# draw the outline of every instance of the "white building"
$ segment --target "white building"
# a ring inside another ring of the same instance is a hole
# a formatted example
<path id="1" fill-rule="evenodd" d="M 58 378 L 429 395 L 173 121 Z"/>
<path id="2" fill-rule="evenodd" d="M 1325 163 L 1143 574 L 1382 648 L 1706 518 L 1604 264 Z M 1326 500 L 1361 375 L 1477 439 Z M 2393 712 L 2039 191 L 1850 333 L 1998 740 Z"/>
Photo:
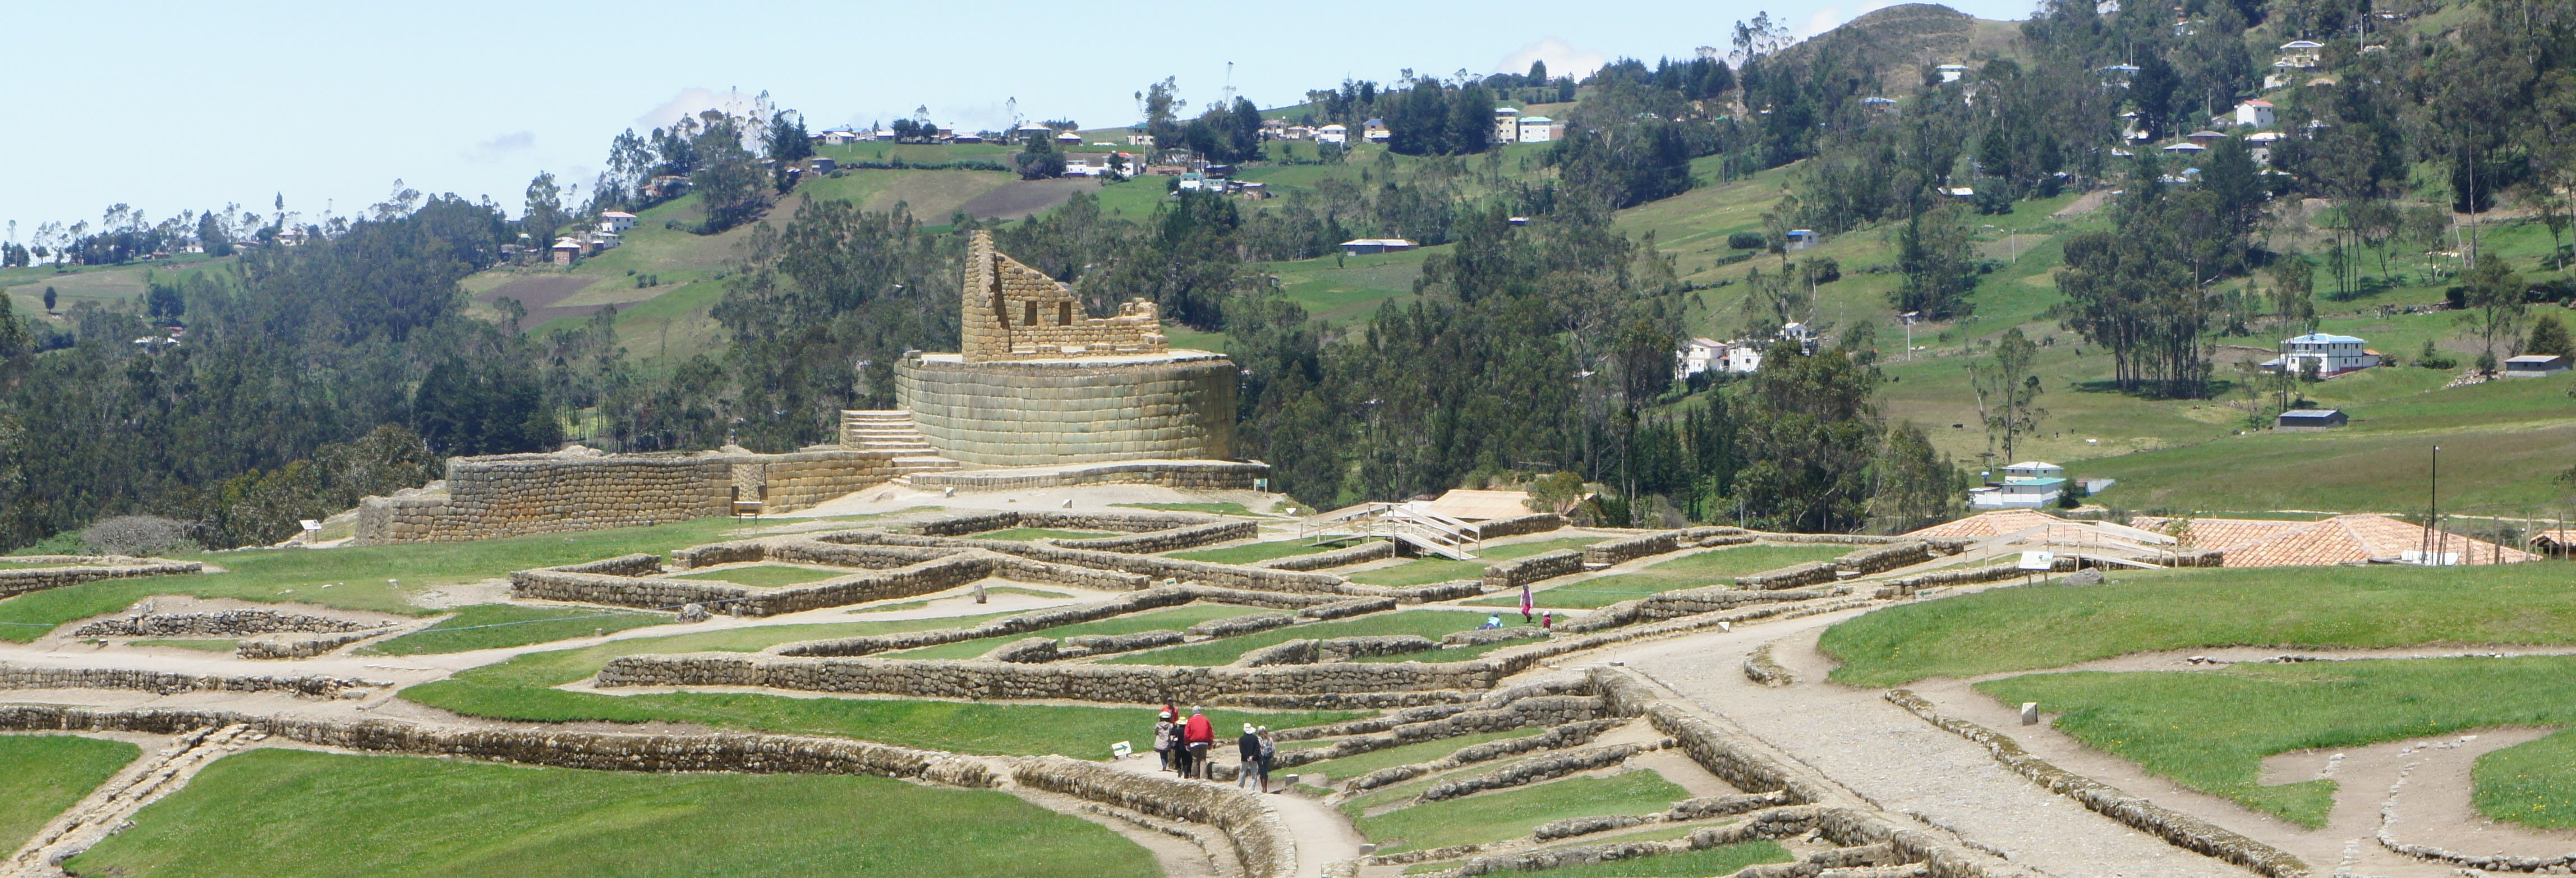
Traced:
<path id="1" fill-rule="evenodd" d="M 1965 65 L 1957 64 L 1946 64 L 1935 67 L 1941 83 L 1959 82 L 1969 70 Z"/>
<path id="2" fill-rule="evenodd" d="M 1519 124 L 1520 110 L 1509 107 L 1499 107 L 1494 110 L 1494 140 L 1499 143 L 1513 143 L 1519 141 Z"/>
<path id="3" fill-rule="evenodd" d="M 2264 363 L 2263 367 L 2299 374 L 2306 374 L 2313 362 L 2315 372 L 2322 377 L 2379 366 L 2379 355 L 2364 348 L 2365 340 L 2356 337 L 2319 333 L 2312 333 L 2285 340 L 2281 343 L 2281 356 Z"/>
<path id="4" fill-rule="evenodd" d="M 2007 479 L 2031 479 L 2064 478 L 2066 474 L 2064 467 L 2057 464 L 2040 461 L 2026 461 L 2006 466 L 2003 470 Z"/>
<path id="5" fill-rule="evenodd" d="M 1561 139 L 1565 132 L 1564 124 L 1543 116 L 1528 116 L 1519 119 L 1517 142 L 1545 142 Z"/>
<path id="6" fill-rule="evenodd" d="M 2007 478 L 2001 482 L 1969 490 L 1969 506 L 1976 509 L 2039 508 L 2057 502 L 2062 494 L 2066 481 L 2063 477 L 2046 478 Z"/>
<path id="7" fill-rule="evenodd" d="M 2270 102 L 2258 99 L 2244 101 L 2235 107 L 2234 123 L 2241 127 L 2269 128 L 2276 123 L 2275 106 Z"/>
<path id="8" fill-rule="evenodd" d="M 632 228 L 637 224 L 638 218 L 633 214 L 621 211 L 607 211 L 600 215 L 602 227 L 607 231 L 613 233 L 623 232 Z"/>
<path id="9" fill-rule="evenodd" d="M 1315 130 L 1314 139 L 1319 143 L 1326 143 L 1346 146 L 1348 127 L 1338 123 L 1324 125 Z"/>
<path id="10" fill-rule="evenodd" d="M 1701 337 L 1695 337 L 1684 343 L 1676 352 L 1677 361 L 1675 376 L 1676 380 L 1682 380 L 1694 375 L 1714 370 L 1723 371 L 1729 346 L 1724 343 Z"/>
<path id="11" fill-rule="evenodd" d="M 1410 240 L 1397 238 L 1383 238 L 1379 239 L 1357 239 L 1346 241 L 1339 245 L 1345 254 L 1356 255 L 1365 255 L 1404 251 L 1414 249 L 1419 245 Z"/>
<path id="12" fill-rule="evenodd" d="M 1762 360 L 1762 352 L 1752 345 L 1739 343 L 1728 346 L 1722 361 L 1724 371 L 1737 374 L 1749 374 L 1759 370 Z"/>
<path id="13" fill-rule="evenodd" d="M 1384 143 L 1391 138 L 1391 131 L 1383 120 L 1374 118 L 1364 121 L 1363 126 L 1363 138 L 1373 143 Z"/>

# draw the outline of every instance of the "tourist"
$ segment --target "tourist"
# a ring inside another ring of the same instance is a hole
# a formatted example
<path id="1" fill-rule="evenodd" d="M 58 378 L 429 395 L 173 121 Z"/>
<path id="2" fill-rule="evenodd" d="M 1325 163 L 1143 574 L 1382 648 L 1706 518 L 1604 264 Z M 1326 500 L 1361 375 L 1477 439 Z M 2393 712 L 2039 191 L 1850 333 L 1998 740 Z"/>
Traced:
<path id="1" fill-rule="evenodd" d="M 1552 630 L 1552 610 L 1547 611 L 1542 611 L 1540 618 L 1540 627 L 1545 631 Z"/>
<path id="2" fill-rule="evenodd" d="M 1500 618 L 1499 614 L 1490 614 L 1488 618 L 1482 626 L 1480 626 L 1480 630 L 1501 628 L 1503 624 Z"/>
<path id="3" fill-rule="evenodd" d="M 1257 726 L 1245 722 L 1242 734 L 1238 740 L 1240 764 L 1238 775 L 1238 789 L 1252 789 L 1258 779 L 1263 789 L 1266 793 L 1266 780 L 1261 769 L 1262 742 L 1258 735 Z"/>
<path id="4" fill-rule="evenodd" d="M 1189 766 L 1181 773 L 1185 777 L 1207 778 L 1209 770 L 1208 763 L 1214 738 L 1212 722 L 1198 708 L 1194 708 L 1184 727 L 1183 740 Z"/>
<path id="5" fill-rule="evenodd" d="M 1173 769 L 1173 734 L 1175 727 L 1175 715 L 1167 710 L 1159 713 L 1159 719 L 1154 731 L 1153 746 L 1157 753 L 1160 763 L 1160 770 L 1168 771 Z"/>
<path id="6" fill-rule="evenodd" d="M 1277 756 L 1277 746 L 1271 731 L 1265 726 L 1257 729 L 1261 744 L 1259 767 L 1261 779 L 1261 792 L 1266 793 L 1271 792 L 1268 777 L 1275 767 Z"/>

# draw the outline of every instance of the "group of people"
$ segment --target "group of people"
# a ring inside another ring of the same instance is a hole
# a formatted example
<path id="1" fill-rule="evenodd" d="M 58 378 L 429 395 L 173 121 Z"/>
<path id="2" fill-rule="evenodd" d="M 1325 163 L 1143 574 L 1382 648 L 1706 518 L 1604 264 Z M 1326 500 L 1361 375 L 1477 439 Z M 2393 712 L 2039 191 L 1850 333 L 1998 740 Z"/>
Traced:
<path id="1" fill-rule="evenodd" d="M 1213 723 L 1199 709 L 1193 708 L 1185 720 L 1181 718 L 1178 710 L 1168 702 L 1160 710 L 1154 734 L 1154 747 L 1164 769 L 1185 778 L 1208 779 L 1215 734 Z M 1237 780 L 1239 788 L 1271 792 L 1268 775 L 1276 763 L 1277 744 L 1267 728 L 1246 722 L 1237 743 L 1241 768 Z"/>
<path id="2" fill-rule="evenodd" d="M 1547 630 L 1552 630 L 1553 622 L 1552 610 L 1541 611 L 1535 616 L 1531 615 L 1530 608 L 1525 606 L 1522 612 L 1526 624 L 1534 623 Z M 1490 614 L 1485 623 L 1479 626 L 1480 630 L 1500 629 L 1505 626 L 1503 618 L 1498 614 Z"/>

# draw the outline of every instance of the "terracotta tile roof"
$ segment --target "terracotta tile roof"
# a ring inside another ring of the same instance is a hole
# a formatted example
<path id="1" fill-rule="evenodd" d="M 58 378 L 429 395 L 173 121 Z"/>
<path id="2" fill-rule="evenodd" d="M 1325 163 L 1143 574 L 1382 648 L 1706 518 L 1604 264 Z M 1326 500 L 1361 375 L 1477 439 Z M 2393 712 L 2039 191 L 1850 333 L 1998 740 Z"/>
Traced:
<path id="1" fill-rule="evenodd" d="M 2190 520 L 2189 541 L 2194 547 L 2224 552 L 2224 567 L 2317 566 L 2370 563 L 2373 559 L 2390 559 L 2425 547 L 2426 528 L 2380 514 L 2349 514 L 2312 522 L 2201 518 Z M 2540 557 L 2524 551 L 2437 530 L 2438 551 L 2460 553 L 2462 564 L 2514 563 L 2535 560 Z M 2134 518 L 2133 525 L 2153 529 L 2168 523 L 2169 519 Z"/>
<path id="2" fill-rule="evenodd" d="M 1987 512 L 1910 532 L 1906 536 L 1932 538 L 1982 539 L 2039 527 L 2066 524 L 2066 520 L 2029 509 L 2006 509 Z"/>

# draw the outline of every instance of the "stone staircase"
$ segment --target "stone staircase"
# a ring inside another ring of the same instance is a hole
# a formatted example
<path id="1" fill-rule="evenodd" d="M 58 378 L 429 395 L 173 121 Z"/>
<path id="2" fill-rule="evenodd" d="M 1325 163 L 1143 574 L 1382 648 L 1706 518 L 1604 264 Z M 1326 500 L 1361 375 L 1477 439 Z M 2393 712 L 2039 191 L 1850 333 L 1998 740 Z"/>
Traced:
<path id="1" fill-rule="evenodd" d="M 898 480 L 915 473 L 948 471 L 962 468 L 962 463 L 939 456 L 921 432 L 908 411 L 899 410 L 846 410 L 842 412 L 841 441 L 843 446 L 859 450 L 896 452 L 893 461 L 898 471 Z"/>

